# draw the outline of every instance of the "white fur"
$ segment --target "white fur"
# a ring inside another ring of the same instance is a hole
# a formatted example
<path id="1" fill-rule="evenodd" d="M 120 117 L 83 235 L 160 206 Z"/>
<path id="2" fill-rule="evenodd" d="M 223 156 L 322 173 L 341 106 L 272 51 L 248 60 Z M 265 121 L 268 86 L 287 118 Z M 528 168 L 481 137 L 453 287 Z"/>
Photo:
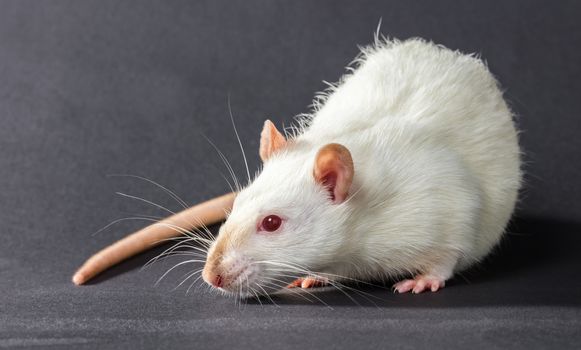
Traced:
<path id="1" fill-rule="evenodd" d="M 231 265 L 227 270 L 243 271 L 249 281 L 239 281 L 234 290 L 258 284 L 265 288 L 279 286 L 291 276 L 301 277 L 296 265 L 332 279 L 341 277 L 368 280 L 418 273 L 434 275 L 444 280 L 485 257 L 499 241 L 514 208 L 521 179 L 519 148 L 513 117 L 503 98 L 496 81 L 482 61 L 472 55 L 465 55 L 419 39 L 404 41 L 382 41 L 363 49 L 352 71 L 315 100 L 314 114 L 300 117 L 298 129 L 288 146 L 266 162 L 261 173 L 237 198 L 232 212 L 217 239 L 229 240 L 223 263 Z M 325 189 L 315 183 L 312 175 L 315 153 L 324 145 L 333 142 L 342 144 L 350 150 L 354 162 L 355 174 L 349 197 L 343 204 L 332 204 Z M 285 218 L 282 228 L 273 234 L 256 234 L 257 222 L 267 214 L 277 214 Z"/>

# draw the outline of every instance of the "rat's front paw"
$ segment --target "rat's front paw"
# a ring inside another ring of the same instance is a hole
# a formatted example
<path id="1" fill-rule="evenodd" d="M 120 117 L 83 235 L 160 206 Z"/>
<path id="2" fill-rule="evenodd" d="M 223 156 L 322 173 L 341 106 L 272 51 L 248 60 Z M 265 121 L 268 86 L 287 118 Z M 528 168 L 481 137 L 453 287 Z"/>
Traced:
<path id="1" fill-rule="evenodd" d="M 403 293 L 410 291 L 415 294 L 422 293 L 423 291 L 430 290 L 434 293 L 445 286 L 445 282 L 443 279 L 432 276 L 426 276 L 420 275 L 412 279 L 407 279 L 399 282 L 393 285 L 394 292 Z"/>
<path id="2" fill-rule="evenodd" d="M 288 288 L 293 288 L 298 287 L 303 288 L 307 288 L 322 287 L 328 284 L 328 282 L 325 278 L 315 277 L 305 277 L 303 278 L 299 278 L 294 281 L 290 284 L 289 283 Z"/>

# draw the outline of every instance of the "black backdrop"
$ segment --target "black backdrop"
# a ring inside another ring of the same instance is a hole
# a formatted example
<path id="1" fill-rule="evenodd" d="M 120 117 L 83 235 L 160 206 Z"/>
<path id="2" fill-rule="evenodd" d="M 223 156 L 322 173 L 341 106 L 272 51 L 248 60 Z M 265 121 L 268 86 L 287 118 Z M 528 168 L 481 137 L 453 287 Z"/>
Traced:
<path id="1" fill-rule="evenodd" d="M 581 340 L 579 231 L 580 165 L 581 6 L 578 2 L 506 1 L 489 2 L 441 1 L 27 1 L 0 1 L 0 291 L 0 346 L 65 346 L 95 348 L 144 347 L 250 347 L 262 344 L 281 347 L 328 346 L 383 348 L 389 345 L 481 347 L 579 346 Z M 321 80 L 336 81 L 362 45 L 369 43 L 381 17 L 383 34 L 402 39 L 419 36 L 462 51 L 480 53 L 501 82 L 518 119 L 526 162 L 526 184 L 510 234 L 487 264 L 452 281 L 446 289 L 435 294 L 397 296 L 379 288 L 364 291 L 370 294 L 327 292 L 312 304 L 301 298 L 279 297 L 275 306 L 268 300 L 236 303 L 197 286 L 185 294 L 189 282 L 172 292 L 188 269 L 172 273 L 156 287 L 154 282 L 179 259 L 138 270 L 156 251 L 137 257 L 109 272 L 87 287 L 74 287 L 69 281 L 72 272 L 89 254 L 145 224 L 126 220 L 94 236 L 90 235 L 114 219 L 140 214 L 167 215 L 143 203 L 114 195 L 116 191 L 137 195 L 178 211 L 179 206 L 149 184 L 135 179 L 106 176 L 119 173 L 145 176 L 169 187 L 191 204 L 227 191 L 219 158 L 201 135 L 209 136 L 229 158 L 240 177 L 244 175 L 242 158 L 228 117 L 228 96 L 251 169 L 258 169 L 258 132 L 265 117 L 287 126 L 293 115 L 306 111 L 314 93 L 325 87 Z"/>

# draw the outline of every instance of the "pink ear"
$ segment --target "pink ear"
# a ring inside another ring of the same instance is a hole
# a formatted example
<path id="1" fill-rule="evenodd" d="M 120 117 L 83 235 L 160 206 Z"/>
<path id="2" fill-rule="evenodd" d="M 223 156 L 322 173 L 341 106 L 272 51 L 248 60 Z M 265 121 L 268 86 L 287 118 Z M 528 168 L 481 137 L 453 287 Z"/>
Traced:
<path id="1" fill-rule="evenodd" d="M 287 142 L 286 137 L 277 130 L 275 126 L 270 120 L 266 120 L 262 131 L 261 136 L 259 154 L 263 162 L 264 162 L 274 153 L 285 146 Z"/>
<path id="2" fill-rule="evenodd" d="M 352 183 L 354 172 L 354 168 L 351 154 L 347 148 L 339 144 L 332 143 L 324 146 L 319 150 L 316 156 L 313 175 L 316 181 L 320 184 L 324 186 L 329 190 L 332 200 L 336 203 L 342 203 L 347 197 L 349 189 Z"/>

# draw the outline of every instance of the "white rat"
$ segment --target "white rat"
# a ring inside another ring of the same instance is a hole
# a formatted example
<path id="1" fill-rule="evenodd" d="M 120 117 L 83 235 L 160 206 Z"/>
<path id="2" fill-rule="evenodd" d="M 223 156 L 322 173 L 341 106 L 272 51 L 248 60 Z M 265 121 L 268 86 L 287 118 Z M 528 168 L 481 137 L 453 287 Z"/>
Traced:
<path id="1" fill-rule="evenodd" d="M 465 269 L 483 259 L 500 240 L 513 211 L 521 181 L 520 152 L 513 117 L 494 78 L 481 60 L 419 39 L 401 42 L 385 40 L 363 49 L 351 71 L 325 93 L 316 97 L 313 113 L 299 118 L 299 127 L 287 138 L 267 120 L 261 135 L 260 154 L 265 166 L 255 180 L 236 195 L 230 194 L 200 205 L 161 223 L 186 225 L 184 217 L 198 217 L 200 223 L 208 224 L 221 220 L 221 209 L 233 208 L 211 246 L 202 275 L 207 283 L 223 291 L 246 295 L 259 291 L 269 293 L 288 285 L 306 287 L 351 280 L 368 281 L 407 277 L 393 286 L 399 292 L 438 291 L 455 272 Z M 141 250 L 159 239 L 177 235 L 163 225 L 144 229 L 91 258 L 76 274 L 73 281 L 80 284 L 111 265 Z"/>

